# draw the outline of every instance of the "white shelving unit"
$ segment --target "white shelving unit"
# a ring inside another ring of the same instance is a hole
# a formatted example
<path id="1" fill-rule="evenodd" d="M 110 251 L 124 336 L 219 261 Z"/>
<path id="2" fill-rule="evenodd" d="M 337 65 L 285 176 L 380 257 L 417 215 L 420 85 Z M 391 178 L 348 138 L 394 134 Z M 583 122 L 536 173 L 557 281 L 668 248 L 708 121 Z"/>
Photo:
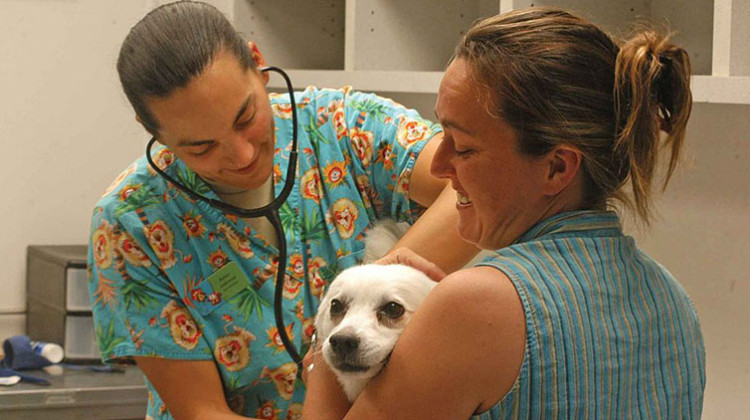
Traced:
<path id="1" fill-rule="evenodd" d="M 234 2 L 233 17 L 235 27 L 249 39 L 257 43 L 266 60 L 271 64 L 292 69 L 344 70 L 345 33 L 345 11 L 344 2 L 340 0 L 314 1 L 295 0 L 238 0 Z"/>
<path id="2" fill-rule="evenodd" d="M 310 84 L 329 87 L 351 85 L 359 90 L 402 93 L 436 94 L 445 66 L 459 37 L 475 19 L 528 6 L 555 5 L 574 11 L 599 24 L 615 35 L 624 35 L 631 23 L 639 19 L 668 24 L 675 33 L 674 40 L 690 53 L 693 69 L 693 93 L 695 102 L 750 104 L 750 20 L 750 2 L 746 0 L 443 0 L 333 0 L 322 1 L 294 0 L 213 0 L 233 21 L 237 28 L 257 43 L 269 63 L 287 69 L 296 87 L 301 88 Z M 271 88 L 280 88 L 282 82 L 272 77 Z"/>
<path id="3" fill-rule="evenodd" d="M 728 104 L 745 105 L 750 104 L 750 77 L 744 76 L 693 76 L 691 80 L 691 87 L 694 102 L 703 103 Z"/>
<path id="4" fill-rule="evenodd" d="M 750 77 L 750 37 L 750 2 L 746 0 L 714 0 L 715 4 L 714 12 L 713 67 L 713 76 L 725 77 Z"/>
<path id="5" fill-rule="evenodd" d="M 712 59 L 712 69 L 711 76 L 705 77 L 697 76 L 693 78 L 693 92 L 696 102 L 739 104 L 750 104 L 750 0 L 714 0 Z"/>

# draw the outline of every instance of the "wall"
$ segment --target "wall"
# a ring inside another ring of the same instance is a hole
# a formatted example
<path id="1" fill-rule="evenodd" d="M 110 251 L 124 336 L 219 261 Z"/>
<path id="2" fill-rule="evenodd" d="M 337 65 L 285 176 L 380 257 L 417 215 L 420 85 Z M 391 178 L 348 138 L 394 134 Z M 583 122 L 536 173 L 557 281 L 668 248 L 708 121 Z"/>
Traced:
<path id="1" fill-rule="evenodd" d="M 90 216 L 94 203 L 112 179 L 142 150 L 144 131 L 137 126 L 116 78 L 115 65 L 119 45 L 129 29 L 146 11 L 144 1 L 90 0 L 1 0 L 0 5 L 0 142 L 0 193 L 3 202 L 0 209 L 0 338 L 23 331 L 25 303 L 25 252 L 28 244 L 70 244 L 86 242 Z"/>
<path id="2" fill-rule="evenodd" d="M 689 124 L 687 158 L 658 203 L 659 217 L 648 234 L 639 233 L 633 229 L 643 248 L 671 270 L 689 293 L 699 313 L 703 330 L 707 356 L 707 381 L 704 409 L 705 419 L 728 419 L 747 418 L 750 405 L 747 395 L 750 384 L 750 329 L 747 325 L 750 315 L 750 208 L 750 143 L 746 134 L 750 131 L 750 105 L 696 104 Z"/>
<path id="3" fill-rule="evenodd" d="M 0 196 L 4 197 L 0 213 L 0 339 L 23 332 L 25 304 L 25 251 L 28 244 L 70 244 L 87 242 L 91 208 L 103 190 L 120 170 L 142 151 L 147 136 L 133 121 L 133 114 L 120 91 L 114 68 L 118 47 L 130 27 L 155 1 L 81 0 L 0 0 L 0 93 Z M 704 411 L 706 419 L 740 418 L 750 411 L 750 402 L 745 395 L 750 386 L 750 329 L 744 324 L 750 317 L 750 226 L 745 219 L 750 215 L 750 146 L 746 133 L 750 132 L 750 106 L 696 104 L 689 128 L 687 157 L 664 196 L 657 203 L 660 215 L 648 233 L 628 227 L 641 241 L 644 248 L 671 269 L 689 292 L 701 316 L 708 354 L 708 381 Z M 417 106 L 426 116 L 432 116 L 433 95 L 399 95 L 395 99 Z"/>

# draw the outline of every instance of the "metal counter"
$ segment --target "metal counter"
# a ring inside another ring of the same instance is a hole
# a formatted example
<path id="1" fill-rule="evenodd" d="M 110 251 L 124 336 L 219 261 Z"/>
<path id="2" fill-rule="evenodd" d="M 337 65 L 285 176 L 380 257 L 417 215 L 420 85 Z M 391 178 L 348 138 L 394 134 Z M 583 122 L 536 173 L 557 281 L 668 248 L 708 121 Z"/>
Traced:
<path id="1" fill-rule="evenodd" d="M 22 372 L 51 381 L 50 387 L 22 382 L 13 386 L 0 386 L 0 419 L 6 420 L 25 419 L 52 419 L 56 420 L 79 419 L 143 419 L 146 413 L 147 391 L 142 374 L 135 366 L 126 366 L 123 372 L 95 372 L 64 367 L 62 375 L 52 376 L 40 370 Z"/>

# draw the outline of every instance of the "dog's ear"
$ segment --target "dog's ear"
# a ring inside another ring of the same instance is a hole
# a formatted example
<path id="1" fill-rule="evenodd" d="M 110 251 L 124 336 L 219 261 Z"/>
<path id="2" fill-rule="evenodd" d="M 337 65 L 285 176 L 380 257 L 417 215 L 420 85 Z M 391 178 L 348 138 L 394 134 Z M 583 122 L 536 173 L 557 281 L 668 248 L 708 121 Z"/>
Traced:
<path id="1" fill-rule="evenodd" d="M 330 331 L 331 327 L 330 315 L 330 299 L 328 292 L 321 301 L 318 310 L 315 320 L 315 326 L 317 334 L 319 340 L 325 339 Z"/>

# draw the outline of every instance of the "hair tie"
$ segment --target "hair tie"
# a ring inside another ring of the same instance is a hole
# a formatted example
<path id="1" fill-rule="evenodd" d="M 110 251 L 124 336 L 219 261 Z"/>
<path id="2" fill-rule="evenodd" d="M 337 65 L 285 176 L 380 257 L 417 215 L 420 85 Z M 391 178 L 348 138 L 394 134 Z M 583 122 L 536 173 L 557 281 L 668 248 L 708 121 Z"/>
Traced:
<path id="1" fill-rule="evenodd" d="M 660 129 L 670 135 L 673 128 L 671 121 L 671 111 L 673 107 L 672 98 L 672 75 L 673 67 L 672 58 L 663 53 L 658 54 L 658 59 L 661 66 L 659 73 L 654 81 L 655 86 L 655 98 L 659 105 L 660 116 L 661 118 Z"/>

